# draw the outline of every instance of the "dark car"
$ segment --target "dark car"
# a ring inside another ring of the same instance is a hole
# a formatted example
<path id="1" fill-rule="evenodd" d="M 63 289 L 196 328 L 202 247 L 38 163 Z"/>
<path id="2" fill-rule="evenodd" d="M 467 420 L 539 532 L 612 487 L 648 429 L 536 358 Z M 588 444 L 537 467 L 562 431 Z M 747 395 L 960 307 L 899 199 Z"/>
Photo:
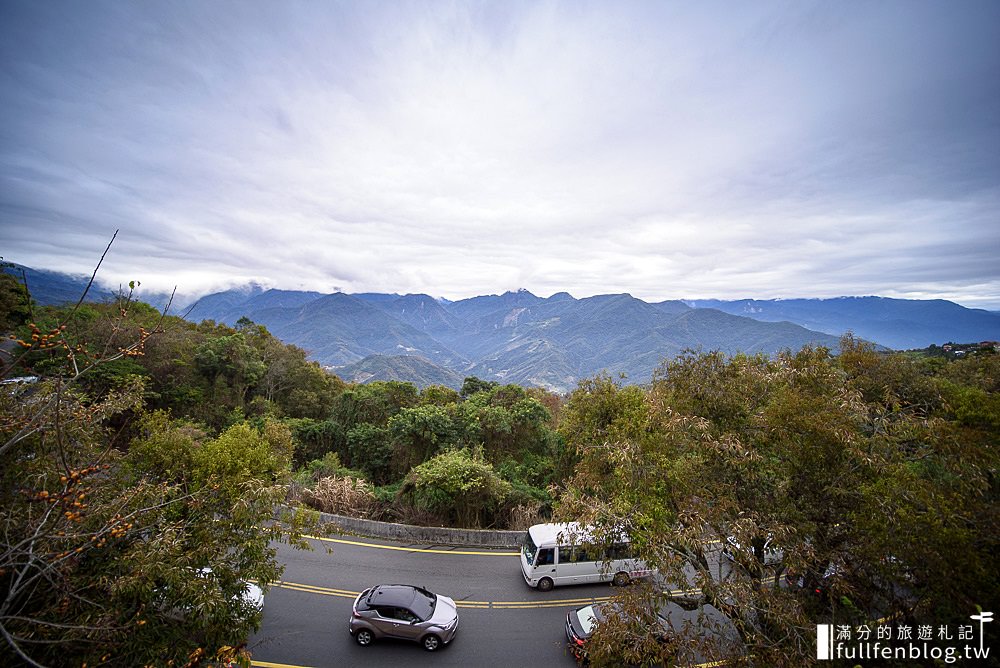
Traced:
<path id="1" fill-rule="evenodd" d="M 434 651 L 451 642 L 456 635 L 458 624 L 457 608 L 453 599 L 435 594 L 423 588 L 400 584 L 380 584 L 363 591 L 355 600 L 348 630 L 359 645 L 366 646 L 380 638 L 393 638 L 409 640 L 419 643 L 428 651 Z"/>
<path id="2" fill-rule="evenodd" d="M 588 663 L 587 648 L 587 642 L 592 635 L 597 624 L 603 622 L 607 615 L 614 615 L 619 614 L 619 609 L 613 605 L 593 604 L 570 611 L 567 616 L 565 628 L 569 650 L 579 663 Z M 664 642 L 671 634 L 671 626 L 669 620 L 660 613 L 656 613 L 656 619 L 660 628 L 657 631 L 658 637 Z"/>
<path id="3" fill-rule="evenodd" d="M 789 586 L 795 587 L 809 592 L 820 598 L 826 598 L 829 594 L 829 589 L 834 578 L 839 578 L 842 574 L 842 568 L 836 564 L 830 563 L 822 573 L 809 572 L 802 574 L 790 570 L 784 575 Z"/>

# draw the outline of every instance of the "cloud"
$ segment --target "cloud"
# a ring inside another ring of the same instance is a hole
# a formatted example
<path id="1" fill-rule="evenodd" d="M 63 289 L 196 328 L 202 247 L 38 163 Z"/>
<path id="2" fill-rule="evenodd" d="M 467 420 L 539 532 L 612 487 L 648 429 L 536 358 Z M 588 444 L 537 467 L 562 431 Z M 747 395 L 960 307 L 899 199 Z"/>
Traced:
<path id="1" fill-rule="evenodd" d="M 1000 102 L 996 4 L 881 3 L 877 5 L 586 3 L 425 4 L 401 2 L 348 5 L 227 3 L 5 5 L 0 23 L 0 103 L 12 113 L 0 136 L 0 212 L 6 259 L 53 269 L 88 271 L 115 229 L 122 230 L 104 269 L 116 282 L 133 279 L 191 294 L 249 280 L 275 286 L 322 290 L 424 292 L 456 298 L 526 286 L 539 294 L 629 292 L 644 298 L 814 296 L 847 294 L 938 295 L 1000 308 L 996 267 L 1000 134 L 993 112 Z"/>

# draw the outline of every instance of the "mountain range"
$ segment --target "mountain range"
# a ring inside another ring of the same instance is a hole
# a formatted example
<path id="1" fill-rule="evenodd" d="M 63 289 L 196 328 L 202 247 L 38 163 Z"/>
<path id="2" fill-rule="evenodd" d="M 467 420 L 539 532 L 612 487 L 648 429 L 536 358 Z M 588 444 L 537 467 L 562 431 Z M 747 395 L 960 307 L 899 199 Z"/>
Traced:
<path id="1" fill-rule="evenodd" d="M 642 301 L 628 294 L 608 294 L 578 299 L 562 291 L 545 299 L 523 290 L 447 302 L 423 294 L 335 293 L 277 290 L 252 285 L 204 296 L 183 315 L 191 321 L 211 320 L 232 325 L 244 317 L 264 326 L 281 340 L 302 347 L 312 358 L 349 381 L 406 380 L 422 387 L 436 383 L 458 388 L 466 376 L 543 387 L 560 392 L 571 390 L 580 380 L 601 373 L 626 374 L 629 382 L 647 382 L 658 365 L 687 349 L 770 354 L 811 344 L 837 349 L 840 336 L 847 331 L 887 349 L 908 349 L 949 342 L 968 342 L 1000 339 L 1000 314 L 966 307 L 944 300 L 905 300 L 874 297 L 844 297 L 835 299 Z M 76 301 L 69 276 L 31 270 L 27 275 L 34 298 L 41 303 Z M 93 298 L 105 298 L 107 291 L 97 291 Z"/>
<path id="2" fill-rule="evenodd" d="M 694 308 L 714 308 L 730 314 L 744 316 L 767 322 L 793 322 L 809 329 L 830 333 L 850 331 L 859 337 L 898 350 L 924 348 L 930 345 L 951 342 L 975 342 L 1000 339 L 1000 314 L 979 309 L 969 309 L 947 300 L 908 300 L 868 296 L 864 297 L 843 297 L 832 299 L 736 300 L 732 301 L 696 300 L 685 302 Z"/>
<path id="3" fill-rule="evenodd" d="M 193 320 L 211 319 L 231 324 L 243 316 L 267 327 L 275 336 L 306 349 L 314 359 L 336 371 L 345 380 L 361 382 L 378 379 L 408 380 L 422 386 L 434 383 L 458 387 L 465 376 L 544 387 L 559 392 L 570 390 L 582 379 L 603 372 L 624 373 L 631 382 L 648 382 L 659 363 L 688 349 L 771 354 L 812 344 L 838 349 L 840 335 L 849 331 L 884 348 L 912 348 L 950 341 L 975 341 L 1000 338 L 1000 315 L 943 301 L 898 300 L 873 297 L 804 300 L 668 301 L 649 303 L 623 293 L 577 299 L 563 292 L 544 299 L 524 290 L 447 302 L 425 295 L 317 293 L 275 291 L 257 287 L 207 296 L 186 315 Z"/>

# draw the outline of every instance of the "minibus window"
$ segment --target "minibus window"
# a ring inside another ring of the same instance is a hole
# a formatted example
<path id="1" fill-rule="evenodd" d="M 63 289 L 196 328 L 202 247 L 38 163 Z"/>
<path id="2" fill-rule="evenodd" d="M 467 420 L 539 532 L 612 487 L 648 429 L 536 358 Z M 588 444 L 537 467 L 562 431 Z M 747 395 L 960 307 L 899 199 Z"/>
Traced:
<path id="1" fill-rule="evenodd" d="M 537 559 L 534 565 L 539 566 L 551 565 L 554 564 L 554 549 L 550 548 L 545 548 L 540 550 L 539 550 Z"/>
<path id="2" fill-rule="evenodd" d="M 532 565 L 537 549 L 537 548 L 529 533 L 526 532 L 522 549 L 527 563 Z"/>
<path id="3" fill-rule="evenodd" d="M 613 545 L 609 552 L 610 559 L 615 560 L 628 559 L 632 558 L 631 547 L 628 543 L 619 543 L 614 545 Z"/>

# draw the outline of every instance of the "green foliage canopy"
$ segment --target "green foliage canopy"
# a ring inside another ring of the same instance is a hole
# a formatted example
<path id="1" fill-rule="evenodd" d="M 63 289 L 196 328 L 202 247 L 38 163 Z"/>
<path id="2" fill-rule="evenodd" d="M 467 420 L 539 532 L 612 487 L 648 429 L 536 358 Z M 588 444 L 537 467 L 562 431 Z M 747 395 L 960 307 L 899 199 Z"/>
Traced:
<path id="1" fill-rule="evenodd" d="M 511 490 L 511 485 L 500 478 L 490 464 L 477 458 L 467 449 L 457 449 L 442 453 L 413 469 L 405 479 L 400 495 L 409 499 L 415 506 L 446 516 L 457 526 L 479 527 L 494 514 Z"/>
<path id="2" fill-rule="evenodd" d="M 582 384 L 565 406 L 561 431 L 580 460 L 561 498 L 558 516 L 594 524 L 605 536 L 628 530 L 639 552 L 672 583 L 699 588 L 702 608 L 721 610 L 735 634 L 686 633 L 684 642 L 662 646 L 663 654 L 645 660 L 683 663 L 710 658 L 788 666 L 807 664 L 814 654 L 815 623 L 865 623 L 888 616 L 916 624 L 954 623 L 998 597 L 1000 582 L 990 564 L 998 546 L 996 407 L 991 393 L 967 387 L 956 391 L 948 378 L 931 376 L 897 356 L 885 356 L 847 336 L 840 359 L 823 349 L 805 349 L 773 358 L 689 353 L 663 365 L 650 388 L 621 387 L 604 376 Z M 596 655 L 611 663 L 628 653 L 612 633 L 595 636 Z M 767 537 L 784 549 L 785 558 L 777 567 L 764 567 L 761 549 Z M 732 562 L 718 559 L 718 546 L 732 537 L 742 546 Z M 773 578 L 788 573 L 806 587 L 782 586 Z M 643 604 L 659 606 L 657 593 Z M 822 582 L 824 597 L 810 593 Z M 988 373 L 966 373 L 968 378 L 986 378 Z M 986 359 L 976 363 L 985 370 L 994 364 Z"/>

